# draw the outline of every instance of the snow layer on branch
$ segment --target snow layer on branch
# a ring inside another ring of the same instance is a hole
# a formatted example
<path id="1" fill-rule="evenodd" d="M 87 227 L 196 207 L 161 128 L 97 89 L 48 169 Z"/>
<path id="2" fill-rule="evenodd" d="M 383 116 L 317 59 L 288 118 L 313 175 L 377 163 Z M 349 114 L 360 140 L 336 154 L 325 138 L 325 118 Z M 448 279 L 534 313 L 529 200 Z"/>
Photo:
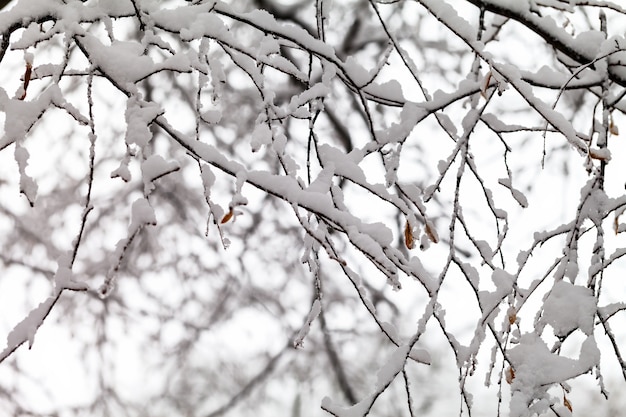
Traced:
<path id="1" fill-rule="evenodd" d="M 371 82 L 375 75 L 373 70 L 366 70 L 353 56 L 349 56 L 344 63 L 344 70 L 348 76 L 354 83 L 358 87 L 362 87 Z"/>
<path id="2" fill-rule="evenodd" d="M 488 8 L 503 9 L 510 11 L 514 18 L 532 28 L 539 35 L 553 44 L 560 44 L 562 50 L 567 50 L 568 55 L 581 65 L 589 63 L 598 57 L 608 52 L 623 51 L 626 41 L 623 36 L 615 37 L 604 41 L 598 49 L 602 34 L 598 32 L 584 32 L 574 38 L 562 25 L 556 22 L 552 16 L 540 16 L 530 8 L 529 0 L 481 0 Z M 610 65 L 609 70 L 612 77 L 617 79 L 620 84 L 626 83 L 626 70 L 623 65 Z M 609 57 L 609 64 L 617 64 L 624 61 L 626 52 L 619 52 Z M 614 7 L 620 8 L 616 4 Z"/>
<path id="3" fill-rule="evenodd" d="M 398 265 L 384 251 L 389 250 L 393 239 L 393 234 L 387 226 L 381 223 L 367 224 L 349 212 L 338 209 L 330 199 L 319 199 L 319 193 L 313 193 L 301 188 L 300 183 L 294 178 L 287 176 L 277 176 L 265 171 L 247 171 L 246 176 L 249 183 L 273 195 L 279 196 L 284 200 L 292 205 L 299 206 L 326 219 L 335 224 L 345 232 L 352 244 L 369 257 L 384 271 L 391 285 L 399 289 L 397 278 Z M 186 149 L 195 153 L 206 162 L 234 175 L 247 170 L 239 163 L 229 160 L 212 145 L 197 141 L 185 137 L 184 142 Z M 352 167 L 347 170 L 352 171 L 355 167 L 362 172 L 358 165 L 352 163 Z M 341 164 L 335 164 L 335 169 L 344 168 Z M 427 279 L 421 276 L 415 276 L 421 281 Z M 351 154 L 347 156 L 343 154 L 346 161 L 350 159 Z M 380 185 L 381 190 L 385 187 Z"/>
<path id="4" fill-rule="evenodd" d="M 405 140 L 420 120 L 424 118 L 426 112 L 414 103 L 408 102 L 403 106 L 400 116 L 400 120 L 396 123 L 392 123 L 390 127 L 384 130 L 376 131 L 376 136 L 380 143 L 401 142 Z"/>
<path id="5" fill-rule="evenodd" d="M 582 344 L 579 359 L 577 360 L 560 356 L 551 352 L 543 340 L 537 335 L 533 333 L 522 335 L 519 345 L 508 351 L 508 357 L 514 370 L 514 377 L 511 387 L 513 391 L 510 406 L 510 417 L 527 417 L 547 411 L 548 407 L 551 403 L 547 390 L 554 384 L 566 381 L 589 371 L 599 363 L 600 353 L 593 336 L 588 337 Z"/>
<path id="6" fill-rule="evenodd" d="M 145 54 L 145 46 L 138 42 L 115 41 L 110 45 L 106 45 L 94 36 L 86 33 L 77 40 L 80 46 L 85 49 L 91 63 L 103 72 L 110 81 L 117 85 L 123 90 L 132 89 L 132 84 L 142 80 L 155 73 L 165 69 L 177 72 L 189 72 L 190 62 L 185 54 L 180 54 L 167 58 L 163 62 L 155 63 L 153 59 Z"/>
<path id="7" fill-rule="evenodd" d="M 403 92 L 401 84 L 396 80 L 389 80 L 382 83 L 373 82 L 364 88 L 364 91 L 374 96 L 382 97 L 388 100 L 394 101 L 398 103 L 402 103 L 405 102 L 405 98 Z"/>
<path id="8" fill-rule="evenodd" d="M 147 195 L 154 189 L 153 181 L 163 176 L 178 170 L 181 166 L 175 161 L 166 161 L 159 155 L 153 155 L 143 162 L 141 167 L 144 184 L 144 194 Z"/>
<path id="9" fill-rule="evenodd" d="M 308 335 L 312 322 L 317 318 L 321 311 L 321 304 L 319 300 L 320 299 L 316 299 L 313 304 L 305 322 L 294 341 L 294 348 L 303 348 L 304 338 Z"/>
<path id="10" fill-rule="evenodd" d="M 55 296 L 51 296 L 43 302 L 29 313 L 23 320 L 14 327 L 7 337 L 7 347 L 0 354 L 0 358 L 5 358 L 18 347 L 27 341 L 29 342 L 29 348 L 32 347 L 37 329 L 40 327 L 56 301 L 57 297 Z"/>
<path id="11" fill-rule="evenodd" d="M 294 113 L 300 108 L 306 104 L 313 101 L 313 100 L 325 98 L 331 91 L 328 86 L 321 82 L 315 84 L 301 93 L 293 96 L 292 97 L 288 105 L 285 109 L 278 109 L 276 117 L 281 118 Z M 306 114 L 299 115 L 304 117 L 308 117 L 308 110 Z"/>
<path id="12" fill-rule="evenodd" d="M 228 29 L 222 20 L 217 16 L 209 12 L 213 6 L 210 2 L 201 5 L 189 6 L 172 9 L 165 9 L 153 12 L 151 16 L 156 26 L 166 29 L 173 32 L 179 32 L 184 40 L 200 39 L 205 36 L 218 39 L 222 39 L 229 42 L 232 41 L 232 35 L 229 34 Z"/>
<path id="13" fill-rule="evenodd" d="M 329 193 L 330 189 L 332 185 L 332 179 L 334 178 L 335 170 L 334 163 L 329 163 L 331 164 L 326 165 L 322 171 L 318 175 L 314 181 L 306 188 L 307 192 L 326 194 Z"/>
<path id="14" fill-rule="evenodd" d="M 482 51 L 484 45 L 480 42 L 476 40 L 476 30 L 468 21 L 461 17 L 455 9 L 451 5 L 444 1 L 438 0 L 421 0 L 420 3 L 424 4 L 438 19 L 446 23 L 447 27 L 454 28 L 455 32 L 464 39 L 469 41 L 476 50 Z M 522 1 L 514 0 L 512 2 L 519 3 Z"/>
<path id="15" fill-rule="evenodd" d="M 385 365 L 378 370 L 375 391 L 356 404 L 350 407 L 342 407 L 336 404 L 329 398 L 325 397 L 322 402 L 322 407 L 334 416 L 341 417 L 363 417 L 368 414 L 375 401 L 378 397 L 403 369 L 405 365 L 410 349 L 409 345 L 398 346 Z"/>
<path id="16" fill-rule="evenodd" d="M 501 178 L 497 180 L 499 184 L 509 189 L 513 197 L 518 203 L 521 207 L 525 208 L 528 207 L 528 201 L 526 197 L 522 192 L 517 189 L 513 187 L 512 182 L 510 178 Z"/>
<path id="17" fill-rule="evenodd" d="M 612 74 L 616 74 L 622 79 L 626 79 L 626 68 L 623 63 L 626 62 L 626 38 L 623 36 L 615 36 L 606 40 L 602 45 L 599 53 L 601 56 L 605 54 L 610 54 L 608 58 L 609 67 Z"/>
<path id="18" fill-rule="evenodd" d="M 264 32 L 279 35 L 279 37 L 290 40 L 295 43 L 316 54 L 324 56 L 335 56 L 334 48 L 325 42 L 319 40 L 310 35 L 306 30 L 298 26 L 283 24 L 279 23 L 271 14 L 263 10 L 257 10 L 247 13 L 238 13 L 229 5 L 220 2 L 215 5 L 214 10 L 219 13 L 241 21 L 246 22 Z"/>
<path id="19" fill-rule="evenodd" d="M 8 10 L 3 10 L 0 16 L 0 32 L 5 33 L 11 26 L 27 26 L 29 22 L 37 22 L 53 18 L 60 20 L 64 20 L 69 24 L 78 22 L 82 20 L 92 21 L 114 17 L 128 16 L 135 13 L 131 2 L 126 0 L 101 0 L 86 3 L 78 1 L 68 2 L 68 3 L 46 0 L 19 0 L 13 7 Z"/>
<path id="20" fill-rule="evenodd" d="M 40 118 L 45 111 L 54 107 L 66 108 L 67 104 L 58 86 L 56 85 L 51 85 L 34 99 L 30 100 L 9 99 L 8 95 L 4 89 L 0 88 L 0 110 L 6 114 L 6 118 L 10 123 L 5 122 L 4 129 L 4 136 L 0 141 L 0 147 L 4 147 L 14 142 L 24 139 L 29 131 Z M 73 115 L 80 117 L 78 113 L 73 111 Z M 80 121 L 86 123 L 88 122 L 81 117 Z"/>

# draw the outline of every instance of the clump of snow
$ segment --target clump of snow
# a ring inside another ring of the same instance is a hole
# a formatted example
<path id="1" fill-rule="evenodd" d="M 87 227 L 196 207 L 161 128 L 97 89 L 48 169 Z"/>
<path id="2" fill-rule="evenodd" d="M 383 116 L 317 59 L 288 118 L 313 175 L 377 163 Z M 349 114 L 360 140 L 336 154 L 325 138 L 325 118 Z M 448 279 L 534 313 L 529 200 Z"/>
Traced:
<path id="1" fill-rule="evenodd" d="M 603 221 L 608 203 L 608 197 L 604 191 L 596 188 L 590 189 L 594 186 L 592 181 L 589 181 L 583 188 L 581 191 L 581 195 L 585 198 L 583 206 L 581 209 L 581 215 L 591 220 L 595 224 L 599 224 Z"/>
<path id="2" fill-rule="evenodd" d="M 141 227 L 145 225 L 156 225 L 157 222 L 156 217 L 154 210 L 147 199 L 143 198 L 139 198 L 133 203 L 132 208 L 131 222 L 129 226 L 129 234 L 132 235 Z"/>
<path id="3" fill-rule="evenodd" d="M 476 240 L 475 242 L 476 246 L 484 260 L 489 262 L 492 260 L 494 253 L 493 249 L 490 246 L 487 241 L 481 240 Z"/>
<path id="4" fill-rule="evenodd" d="M 582 52 L 586 56 L 590 57 L 594 57 L 598 54 L 605 39 L 605 34 L 600 31 L 592 30 L 579 33 L 574 40 L 577 50 Z"/>
<path id="5" fill-rule="evenodd" d="M 178 170 L 180 167 L 177 161 L 166 161 L 159 155 L 153 155 L 143 162 L 141 166 L 144 184 L 144 195 L 149 195 L 155 187 L 153 182 L 157 179 L 163 176 Z"/>
<path id="6" fill-rule="evenodd" d="M 492 281 L 496 288 L 494 292 L 486 291 L 479 291 L 478 294 L 481 308 L 484 316 L 481 321 L 494 318 L 497 314 L 499 310 L 499 303 L 512 291 L 515 280 L 514 276 L 502 269 L 497 268 L 493 272 L 491 276 Z"/>
<path id="7" fill-rule="evenodd" d="M 594 326 L 594 319 L 596 311 L 596 300 L 591 290 L 585 287 L 571 284 L 565 281 L 559 281 L 553 286 L 552 290 L 544 303 L 543 309 L 542 322 L 550 325 L 553 329 L 556 336 L 565 336 L 578 328 L 587 335 L 592 335 Z"/>
<path id="8" fill-rule="evenodd" d="M 554 402 L 547 392 L 551 385 L 563 382 L 587 372 L 599 363 L 600 353 L 593 336 L 589 336 L 582 344 L 579 359 L 572 359 L 560 356 L 551 352 L 540 336 L 534 333 L 528 333 L 521 336 L 519 345 L 508 351 L 508 357 L 514 372 L 514 377 L 511 384 L 512 394 L 510 406 L 510 417 L 528 417 L 548 411 L 548 406 Z"/>
<path id="9" fill-rule="evenodd" d="M 36 199 L 38 187 L 35 181 L 25 172 L 28 165 L 28 160 L 30 155 L 26 148 L 16 143 L 14 154 L 20 175 L 20 192 L 25 195 L 31 206 L 33 206 Z"/>
<path id="10" fill-rule="evenodd" d="M 129 168 L 130 159 L 130 155 L 127 153 L 116 169 L 111 172 L 110 177 L 113 178 L 121 178 L 125 182 L 129 182 L 132 177 L 131 172 Z"/>
<path id="11" fill-rule="evenodd" d="M 59 257 L 57 270 L 54 276 L 55 291 L 59 292 L 65 289 L 80 291 L 88 290 L 89 288 L 88 284 L 83 282 L 79 282 L 75 280 L 74 275 L 71 269 L 71 261 L 72 257 L 71 253 L 67 253 Z"/>
<path id="12" fill-rule="evenodd" d="M 262 146 L 271 144 L 272 138 L 272 132 L 269 126 L 264 122 L 263 118 L 262 120 L 258 121 L 252 133 L 251 138 L 251 148 L 254 153 L 260 150 Z"/>
<path id="13" fill-rule="evenodd" d="M 126 143 L 130 145 L 135 144 L 142 148 L 151 140 L 152 136 L 149 126 L 163 111 L 159 106 L 153 103 L 146 103 L 133 96 L 127 100 L 127 108 L 125 113 L 125 117 L 127 125 L 126 136 Z"/>
<path id="14" fill-rule="evenodd" d="M 373 95 L 381 97 L 387 100 L 394 101 L 398 103 L 402 103 L 405 102 L 405 99 L 401 85 L 397 80 L 389 80 L 381 83 L 375 82 L 371 83 L 364 88 L 365 92 Z"/>

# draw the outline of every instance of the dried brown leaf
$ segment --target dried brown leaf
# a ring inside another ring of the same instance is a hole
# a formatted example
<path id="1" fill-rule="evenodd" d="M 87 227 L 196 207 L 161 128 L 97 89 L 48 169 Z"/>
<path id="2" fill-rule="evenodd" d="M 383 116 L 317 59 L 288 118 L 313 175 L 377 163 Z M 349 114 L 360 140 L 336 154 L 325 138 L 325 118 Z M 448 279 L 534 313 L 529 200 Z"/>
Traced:
<path id="1" fill-rule="evenodd" d="M 515 373 L 514 369 L 510 366 L 506 369 L 505 374 L 505 379 L 508 384 L 511 384 L 513 381 L 515 377 Z"/>
<path id="2" fill-rule="evenodd" d="M 563 399 L 563 404 L 571 413 L 573 410 L 572 406 L 570 402 L 564 394 Z"/>
<path id="3" fill-rule="evenodd" d="M 619 136 L 619 128 L 614 123 L 612 116 L 611 117 L 609 127 L 609 131 L 611 134 L 615 136 Z"/>
<path id="4" fill-rule="evenodd" d="M 406 221 L 404 231 L 405 244 L 408 249 L 413 249 L 415 245 L 415 243 L 412 228 L 409 223 L 410 222 Z"/>
<path id="5" fill-rule="evenodd" d="M 589 151 L 589 157 L 593 159 L 603 161 L 607 161 L 607 162 L 611 160 L 611 155 L 608 149 L 604 148 L 600 149 L 596 148 L 590 148 Z"/>
<path id="6" fill-rule="evenodd" d="M 21 95 L 20 100 L 24 100 L 26 96 L 27 93 L 27 89 L 32 75 L 32 65 L 29 61 L 26 64 L 25 74 L 24 72 L 23 90 L 22 97 Z"/>
<path id="7" fill-rule="evenodd" d="M 483 84 L 481 88 L 481 96 L 486 99 L 487 98 L 487 94 L 486 93 L 490 82 L 492 77 L 492 73 L 490 70 L 485 77 Z"/>
<path id="8" fill-rule="evenodd" d="M 439 242 L 438 234 L 432 225 L 429 221 L 427 221 L 425 227 L 425 231 L 429 239 L 435 244 Z"/>
<path id="9" fill-rule="evenodd" d="M 231 208 L 230 208 L 229 212 L 224 215 L 220 222 L 222 224 L 227 223 L 232 218 L 234 214 L 234 210 Z"/>

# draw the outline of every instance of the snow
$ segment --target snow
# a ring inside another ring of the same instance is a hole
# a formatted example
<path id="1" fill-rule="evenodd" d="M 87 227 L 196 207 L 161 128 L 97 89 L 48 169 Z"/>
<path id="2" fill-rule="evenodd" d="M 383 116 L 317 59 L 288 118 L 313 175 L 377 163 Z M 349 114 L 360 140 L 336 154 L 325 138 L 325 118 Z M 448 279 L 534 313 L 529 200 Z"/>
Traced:
<path id="1" fill-rule="evenodd" d="M 362 87 L 370 83 L 373 79 L 375 75 L 374 71 L 365 69 L 353 56 L 349 56 L 344 63 L 343 69 L 349 79 L 353 82 L 355 86 Z"/>
<path id="2" fill-rule="evenodd" d="M 184 40 L 198 39 L 205 36 L 216 37 L 222 39 L 229 36 L 228 29 L 220 18 L 209 12 L 214 5 L 213 2 L 206 2 L 202 4 L 171 9 L 163 9 L 151 13 L 150 16 L 156 26 L 172 32 L 178 32 L 183 31 Z"/>
<path id="3" fill-rule="evenodd" d="M 130 158 L 128 155 L 120 161 L 120 165 L 116 169 L 111 172 L 110 177 L 113 178 L 120 178 L 125 182 L 129 182 L 132 177 L 129 167 Z"/>
<path id="4" fill-rule="evenodd" d="M 327 194 L 330 190 L 335 173 L 335 167 L 333 163 L 329 163 L 320 171 L 318 175 L 314 181 L 306 188 L 307 192 L 324 194 Z"/>
<path id="5" fill-rule="evenodd" d="M 125 140 L 128 145 L 136 145 L 142 148 L 147 145 L 152 138 L 152 133 L 149 126 L 156 117 L 163 113 L 163 110 L 157 105 L 153 103 L 146 103 L 134 96 L 128 99 L 127 103 L 127 107 L 125 115 L 127 126 Z"/>
<path id="6" fill-rule="evenodd" d="M 175 161 L 165 161 L 162 156 L 156 154 L 143 161 L 141 167 L 144 184 L 144 195 L 149 195 L 155 187 L 153 181 L 165 175 L 178 170 L 181 166 Z"/>
<path id="7" fill-rule="evenodd" d="M 600 353 L 593 336 L 589 336 L 581 345 L 579 359 L 572 359 L 560 356 L 551 352 L 543 340 L 537 334 L 527 333 L 522 336 L 518 345 L 508 351 L 508 356 L 514 371 L 514 378 L 511 385 L 512 395 L 510 406 L 510 417 L 527 417 L 547 411 L 547 407 L 552 403 L 548 390 L 552 384 L 556 384 L 578 376 L 589 371 L 599 363 Z"/>
<path id="8" fill-rule="evenodd" d="M 373 404 L 375 400 L 375 395 L 373 394 L 356 404 L 350 407 L 342 407 L 332 402 L 332 400 L 328 397 L 324 397 L 321 404 L 322 408 L 337 417 L 363 417 L 367 415 Z"/>
<path id="9" fill-rule="evenodd" d="M 89 289 L 89 285 L 84 282 L 80 282 L 76 280 L 71 269 L 72 252 L 68 252 L 60 257 L 57 262 L 58 264 L 57 270 L 54 276 L 55 290 L 58 293 L 66 289 L 76 291 L 85 291 Z"/>
<path id="10" fill-rule="evenodd" d="M 404 368 L 410 349 L 410 345 L 403 345 L 398 347 L 383 366 L 378 371 L 374 391 L 355 405 L 348 407 L 342 407 L 334 403 L 329 397 L 325 397 L 322 401 L 322 408 L 337 417 L 363 417 L 367 415 L 377 398 Z"/>
<path id="11" fill-rule="evenodd" d="M 593 185 L 591 181 L 581 190 L 581 198 L 584 198 L 584 203 L 581 209 L 581 214 L 583 219 L 588 218 L 595 224 L 601 223 L 605 217 L 606 209 L 609 203 L 606 193 L 602 190 L 594 188 L 590 190 Z"/>
<path id="12" fill-rule="evenodd" d="M 6 120 L 10 120 L 12 123 L 5 123 L 4 130 L 4 136 L 0 142 L 3 147 L 16 141 L 19 141 L 25 138 L 28 132 L 35 124 L 42 114 L 51 108 L 56 107 L 64 109 L 82 123 L 87 124 L 88 120 L 66 102 L 58 85 L 52 85 L 47 88 L 35 98 L 31 100 L 19 100 L 18 97 L 9 99 L 5 90 L 0 87 L 0 111 L 4 112 L 6 116 Z"/>
<path id="13" fill-rule="evenodd" d="M 571 284 L 565 281 L 558 281 L 553 287 L 548 297 L 544 303 L 543 311 L 541 322 L 548 324 L 552 327 L 556 336 L 566 336 L 574 330 L 579 329 L 586 335 L 593 335 L 594 321 L 596 310 L 596 300 L 591 290 L 585 287 Z"/>
<path id="14" fill-rule="evenodd" d="M 610 149 L 606 148 L 595 148 L 593 147 L 589 149 L 589 153 L 590 157 L 597 160 L 610 161 L 611 159 L 611 153 Z"/>
<path id="15" fill-rule="evenodd" d="M 35 181 L 26 173 L 26 169 L 28 166 L 28 160 L 30 155 L 26 148 L 17 143 L 14 152 L 15 159 L 17 163 L 20 176 L 20 192 L 24 194 L 32 207 L 36 201 L 38 187 Z"/>
<path id="16" fill-rule="evenodd" d="M 579 33 L 574 39 L 574 43 L 579 51 L 581 51 L 585 56 L 594 57 L 598 56 L 602 45 L 605 40 L 605 34 L 600 31 L 592 30 Z"/>
<path id="17" fill-rule="evenodd" d="M 29 348 L 32 348 L 37 330 L 43 323 L 43 322 L 49 313 L 52 307 L 57 301 L 58 295 L 54 295 L 49 297 L 36 308 L 29 312 L 29 314 L 10 331 L 7 337 L 7 346 L 0 354 L 0 358 L 3 359 L 9 355 L 18 347 L 22 344 L 28 341 L 29 345 Z"/>
<path id="18" fill-rule="evenodd" d="M 427 219 L 419 183 L 406 186 L 407 193 L 399 196 L 398 172 L 402 148 L 417 124 L 430 115 L 479 92 L 484 81 L 463 80 L 453 92 L 436 91 L 433 99 L 420 104 L 406 101 L 401 83 L 393 80 L 380 84 L 375 80 L 388 55 L 370 70 L 353 56 L 341 61 L 332 47 L 300 28 L 279 22 L 265 10 L 242 14 L 227 4 L 210 2 L 163 10 L 158 2 L 142 2 L 141 7 L 151 11 L 150 27 L 180 34 L 182 43 L 190 46 L 188 53 L 175 53 L 179 43 L 165 41 L 148 28 L 142 42 L 124 42 L 113 38 L 99 37 L 77 24 L 87 15 L 94 17 L 110 14 L 135 14 L 128 0 L 100 0 L 65 4 L 41 0 L 21 1 L 10 11 L 0 14 L 0 28 L 10 29 L 17 22 L 37 21 L 37 15 L 67 18 L 52 30 L 66 31 L 93 64 L 93 70 L 129 96 L 125 113 L 127 146 L 145 159 L 141 164 L 144 196 L 133 203 L 128 233 L 133 237 L 144 225 L 156 225 L 157 218 L 149 199 L 155 180 L 181 167 L 148 149 L 155 122 L 200 163 L 204 195 L 214 220 L 223 219 L 224 210 L 210 199 L 216 180 L 213 168 L 237 180 L 228 213 L 248 202 L 242 191 L 247 183 L 283 200 L 310 223 L 304 238 L 306 260 L 310 261 L 312 250 L 321 248 L 333 229 L 346 235 L 350 245 L 373 263 L 394 289 L 400 289 L 400 272 L 417 279 L 432 297 L 441 288 L 420 258 L 396 249 L 401 232 L 393 221 L 366 221 L 347 209 L 337 180 L 344 179 L 354 188 L 397 209 L 398 217 L 416 230 L 418 220 L 425 225 L 422 242 L 439 241 L 434 223 Z M 219 56 L 208 52 L 217 44 L 239 68 L 248 73 L 261 91 L 266 75 L 261 67 L 269 65 L 304 82 L 309 87 L 283 100 L 279 109 L 274 101 L 276 91 L 269 89 L 257 103 L 260 115 L 249 138 L 252 151 L 266 149 L 281 156 L 288 175 L 247 167 L 216 147 L 198 140 L 194 133 L 181 133 L 168 125 L 161 106 L 145 100 L 136 83 L 163 69 L 172 69 L 171 76 L 197 69 L 201 88 L 212 89 L 213 101 L 195 121 L 216 124 L 223 119 L 221 99 L 226 96 L 222 87 L 228 80 Z M 573 282 L 557 281 L 545 299 L 536 333 L 523 334 L 506 356 L 515 370 L 511 416 L 520 416 L 545 411 L 553 401 L 547 392 L 548 386 L 590 371 L 600 359 L 593 335 L 597 301 L 592 290 L 573 284 L 579 274 L 577 249 L 569 247 L 558 269 Z M 312 118 L 334 91 L 337 77 L 367 99 L 375 95 L 402 109 L 399 113 L 372 113 L 372 130 L 376 141 L 355 139 L 355 147 L 349 154 L 321 139 L 314 151 L 320 166 L 308 187 L 299 177 L 298 159 L 288 153 L 298 141 L 288 137 L 283 118 Z M 488 84 L 522 97 L 543 119 L 560 131 L 583 156 L 608 162 L 612 155 L 608 148 L 592 148 L 571 122 L 542 99 L 526 79 L 539 80 L 551 85 L 571 86 L 599 79 L 589 69 L 577 80 L 546 66 L 532 73 L 493 59 L 475 39 L 477 30 L 446 1 L 422 0 L 422 4 L 466 42 L 491 71 Z M 28 175 L 30 155 L 24 141 L 48 107 L 61 107 L 82 125 L 92 122 L 64 100 L 59 88 L 53 85 L 27 101 L 13 99 L 0 87 L 0 107 L 8 121 L 0 147 L 15 143 L 14 156 L 20 176 L 20 188 L 32 205 L 37 197 L 37 183 Z M 613 73 L 624 72 L 626 40 L 620 36 L 605 41 L 602 32 L 588 31 L 572 37 L 550 18 L 534 14 L 534 0 L 484 0 L 488 4 L 506 8 L 541 27 L 584 56 L 594 58 L 606 53 Z M 451 334 L 446 336 L 457 352 L 459 361 L 471 358 L 485 338 L 485 322 L 492 324 L 504 299 L 512 294 L 518 277 L 496 267 L 491 275 L 495 290 L 476 292 L 482 315 L 471 346 L 463 348 Z M 378 372 L 372 392 L 356 405 L 344 409 L 326 398 L 322 406 L 334 415 L 345 417 L 363 416 L 404 367 L 408 357 L 429 364 L 429 353 L 401 344 Z M 458 119 L 468 135 L 480 118 L 499 134 L 523 129 L 522 125 L 507 124 L 496 115 L 466 108 L 453 119 L 444 113 L 437 116 L 442 126 L 455 139 Z M 27 340 L 32 345 L 36 332 L 56 300 L 51 297 L 34 310 L 9 333 L 3 357 Z M 600 225 L 617 202 L 593 187 L 591 180 L 582 193 L 581 217 Z M 559 338 L 578 330 L 587 337 L 576 361 L 551 352 L 539 334 L 548 325 Z M 68 254 L 59 259 L 54 279 L 56 297 L 62 289 L 81 290 L 89 288 L 76 280 Z M 281 47 L 312 50 L 312 77 L 279 54 Z M 496 239 L 471 238 L 473 256 L 477 251 L 490 266 L 495 249 L 504 251 Z M 316 298 L 293 344 L 302 347 L 311 327 L 323 308 Z M 44 38 L 39 24 L 32 23 L 11 46 L 24 49 Z M 383 156 L 385 183 L 371 181 L 367 155 Z M 515 187 L 510 175 L 497 181 L 521 207 L 528 207 L 528 198 Z M 559 233 L 572 233 L 580 225 L 574 222 L 535 236 L 537 246 Z M 458 264 L 476 291 L 481 283 L 479 271 L 469 263 Z M 454 153 L 432 160 L 443 178 L 455 159 L 460 147 Z M 111 175 L 131 181 L 129 151 Z M 249 27 L 253 46 L 247 47 L 232 34 L 238 24 Z M 378 323 L 395 344 L 401 338 L 393 323 Z M 55 75 L 63 66 L 44 63 L 37 77 Z M 624 309 L 623 302 L 601 308 L 600 314 L 613 314 Z M 595 273 L 603 267 L 603 257 L 596 253 L 589 271 Z M 491 194 L 486 197 L 499 225 L 508 212 L 492 208 Z M 427 199 L 446 187 L 439 182 L 425 189 Z M 162 47 L 162 61 L 146 52 L 146 47 Z M 131 237 L 119 241 L 116 253 L 120 259 Z M 526 263 L 533 249 L 519 252 L 518 263 Z M 207 62 L 202 62 L 193 50 L 198 44 Z M 610 261 L 623 256 L 623 249 L 617 249 Z M 374 304 L 365 298 L 362 303 L 373 312 Z M 358 282 L 358 295 L 364 293 L 364 286 Z M 438 212 L 432 218 L 446 221 Z"/>
<path id="19" fill-rule="evenodd" d="M 557 111 L 540 99 L 536 97 L 531 86 L 522 79 L 519 70 L 515 67 L 509 64 L 495 64 L 494 62 L 493 66 L 517 91 L 525 101 L 541 115 L 544 119 L 558 130 L 579 152 L 586 152 L 587 146 L 579 137 L 571 122 L 566 119 L 561 113 Z"/>
<path id="20" fill-rule="evenodd" d="M 408 101 L 403 107 L 400 113 L 399 121 L 396 123 L 392 123 L 391 126 L 386 129 L 376 131 L 376 136 L 380 144 L 401 142 L 405 141 L 418 122 L 420 120 L 425 116 L 425 112 L 416 104 Z"/>
<path id="21" fill-rule="evenodd" d="M 404 368 L 410 349 L 410 345 L 404 345 L 398 347 L 388 360 L 386 364 L 377 371 L 376 389 L 380 391 L 390 384 L 395 378 Z"/>
<path id="22" fill-rule="evenodd" d="M 272 133 L 267 123 L 264 122 L 264 119 L 260 119 L 262 120 L 258 121 L 251 135 L 251 148 L 253 152 L 258 152 L 262 146 L 266 146 L 270 144 L 272 140 Z"/>
<path id="23" fill-rule="evenodd" d="M 206 111 L 202 113 L 202 116 L 201 116 L 203 120 L 210 124 L 218 124 L 222 117 L 222 113 L 220 109 L 212 109 Z"/>
<path id="24" fill-rule="evenodd" d="M 482 323 L 493 320 L 499 311 L 499 306 L 503 299 L 507 297 L 511 293 L 515 281 L 514 277 L 503 269 L 497 268 L 492 272 L 491 279 L 496 288 L 494 292 L 486 291 L 479 291 L 478 295 L 483 316 L 478 323 Z M 479 326 L 477 327 L 481 328 L 484 326 Z"/>
<path id="25" fill-rule="evenodd" d="M 366 178 L 362 168 L 358 165 L 362 160 L 364 153 L 358 149 L 356 149 L 347 154 L 335 147 L 327 144 L 321 144 L 318 148 L 318 153 L 321 160 L 324 161 L 324 165 L 333 164 L 337 175 L 348 178 L 357 183 L 367 183 Z"/>
<path id="26" fill-rule="evenodd" d="M 364 88 L 364 91 L 374 96 L 384 97 L 387 100 L 394 101 L 398 103 L 406 103 L 406 100 L 404 96 L 402 87 L 397 80 L 389 80 L 381 83 L 375 82 L 371 83 Z"/>
<path id="27" fill-rule="evenodd" d="M 124 88 L 128 88 L 138 81 L 144 78 L 149 74 L 155 71 L 155 64 L 151 58 L 143 54 L 144 50 L 142 44 L 135 42 L 129 42 L 115 41 L 110 45 L 105 45 L 97 37 L 90 35 L 86 35 L 81 38 L 81 43 L 87 50 L 91 60 L 95 66 L 102 69 L 116 83 Z M 124 66 L 119 64 L 124 62 Z"/>
<path id="28" fill-rule="evenodd" d="M 475 243 L 481 255 L 485 261 L 490 262 L 492 259 L 494 254 L 493 250 L 487 242 L 483 240 L 476 240 Z"/>
<path id="29" fill-rule="evenodd" d="M 328 86 L 321 82 L 313 85 L 301 93 L 293 96 L 285 109 L 277 113 L 277 117 L 281 118 L 293 113 L 306 104 L 315 100 L 325 98 L 330 92 Z M 309 114 L 307 110 L 307 114 L 301 115 L 305 117 Z"/>
<path id="30" fill-rule="evenodd" d="M 431 356 L 429 352 L 427 350 L 414 347 L 410 352 L 409 354 L 409 358 L 419 363 L 426 364 L 430 365 L 432 362 Z"/>
<path id="31" fill-rule="evenodd" d="M 473 47 L 479 51 L 483 49 L 483 45 L 479 42 L 475 41 L 477 31 L 469 22 L 459 15 L 457 11 L 449 3 L 438 0 L 423 0 L 419 2 L 426 7 L 437 19 L 443 22 L 450 28 L 454 28 L 454 32 L 462 38 L 471 42 Z"/>
<path id="32" fill-rule="evenodd" d="M 512 186 L 512 182 L 510 178 L 500 178 L 498 181 L 499 184 L 509 189 L 514 199 L 517 201 L 520 206 L 524 208 L 528 207 L 528 201 L 525 195 L 520 191 L 516 189 Z"/>
<path id="33" fill-rule="evenodd" d="M 133 235 L 141 227 L 148 225 L 157 225 L 156 216 L 152 207 L 146 198 L 139 198 L 133 203 L 132 208 L 131 222 L 129 226 L 129 235 Z"/>
<path id="34" fill-rule="evenodd" d="M 290 40 L 296 44 L 303 46 L 307 49 L 319 55 L 331 57 L 336 55 L 334 49 L 328 44 L 312 37 L 307 31 L 300 27 L 292 25 L 281 24 L 270 14 L 263 10 L 257 10 L 247 13 L 241 13 L 237 12 L 229 5 L 219 2 L 213 8 L 217 13 L 234 18 L 239 21 L 248 22 L 251 26 L 256 27 L 266 33 L 272 33 L 282 38 Z"/>
<path id="35" fill-rule="evenodd" d="M 319 299 L 315 299 L 313 303 L 310 311 L 304 324 L 300 330 L 294 341 L 294 348 L 302 348 L 303 346 L 305 337 L 308 335 L 312 322 L 318 317 L 321 311 L 321 304 Z"/>

